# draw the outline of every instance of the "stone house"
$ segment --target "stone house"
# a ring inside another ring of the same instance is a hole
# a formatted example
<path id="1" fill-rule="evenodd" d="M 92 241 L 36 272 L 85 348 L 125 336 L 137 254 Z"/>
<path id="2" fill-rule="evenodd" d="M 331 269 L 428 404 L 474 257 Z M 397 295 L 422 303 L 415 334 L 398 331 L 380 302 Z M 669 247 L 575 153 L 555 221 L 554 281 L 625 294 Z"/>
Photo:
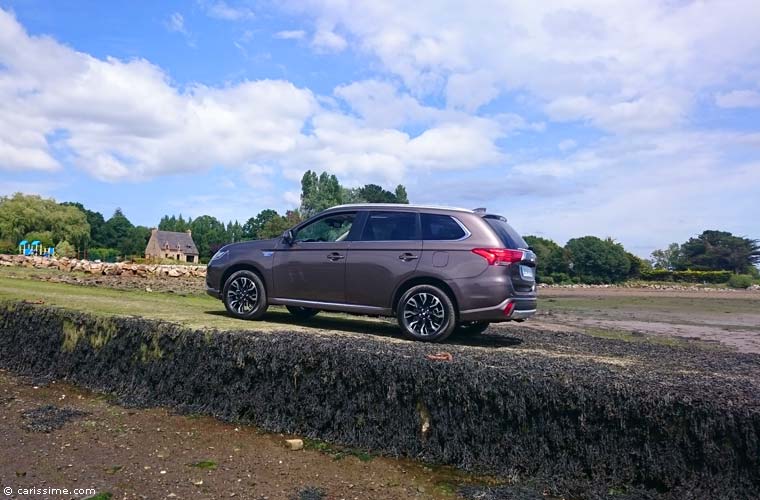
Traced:
<path id="1" fill-rule="evenodd" d="M 193 263 L 199 263 L 199 253 L 192 237 L 191 231 L 179 232 L 163 231 L 153 228 L 151 231 L 151 236 L 145 250 L 145 257 L 149 259 L 170 259 Z"/>

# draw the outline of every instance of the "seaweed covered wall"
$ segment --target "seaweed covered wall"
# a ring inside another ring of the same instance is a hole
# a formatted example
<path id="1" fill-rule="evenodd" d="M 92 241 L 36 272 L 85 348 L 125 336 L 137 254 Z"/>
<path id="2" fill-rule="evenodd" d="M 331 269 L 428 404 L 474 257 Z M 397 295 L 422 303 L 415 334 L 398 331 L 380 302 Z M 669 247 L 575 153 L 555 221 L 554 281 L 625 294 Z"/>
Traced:
<path id="1" fill-rule="evenodd" d="M 741 498 L 760 487 L 760 395 L 742 384 L 714 386 L 719 379 L 608 368 L 598 363 L 450 345 L 454 361 L 434 361 L 426 356 L 441 347 L 358 335 L 322 335 L 299 332 L 205 332 L 138 318 L 103 318 L 55 308 L 18 303 L 0 303 L 0 366 L 18 373 L 63 379 L 85 387 L 114 394 L 125 404 L 169 407 L 255 425 L 270 431 L 299 434 L 389 454 L 407 456 L 512 478 L 533 478 L 554 492 L 585 497 L 617 487 L 667 492 L 677 498 L 701 494 Z M 731 358 L 755 367 L 754 358 Z"/>

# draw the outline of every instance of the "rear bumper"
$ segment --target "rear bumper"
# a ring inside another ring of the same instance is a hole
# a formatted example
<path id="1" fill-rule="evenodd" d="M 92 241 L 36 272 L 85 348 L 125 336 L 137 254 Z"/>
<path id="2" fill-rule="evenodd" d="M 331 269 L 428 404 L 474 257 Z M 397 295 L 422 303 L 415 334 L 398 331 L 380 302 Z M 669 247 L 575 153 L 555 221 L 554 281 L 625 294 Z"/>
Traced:
<path id="1" fill-rule="evenodd" d="M 483 308 L 460 311 L 460 321 L 479 321 L 498 322 L 516 320 L 523 320 L 532 317 L 536 312 L 537 297 L 511 297 L 494 306 Z"/>
<path id="2" fill-rule="evenodd" d="M 221 299 L 221 294 L 219 290 L 211 287 L 207 285 L 206 289 L 206 293 L 211 296 L 217 299 Z"/>

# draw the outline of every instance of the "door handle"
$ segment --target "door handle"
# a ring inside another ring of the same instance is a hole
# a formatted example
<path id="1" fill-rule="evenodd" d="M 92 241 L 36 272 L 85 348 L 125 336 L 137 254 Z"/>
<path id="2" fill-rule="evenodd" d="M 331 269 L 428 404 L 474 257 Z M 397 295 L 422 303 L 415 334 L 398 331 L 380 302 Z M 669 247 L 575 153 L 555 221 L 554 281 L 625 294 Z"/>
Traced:
<path id="1" fill-rule="evenodd" d="M 400 255 L 399 254 L 399 259 L 406 262 L 413 260 L 415 260 L 419 258 L 418 256 L 410 253 L 404 253 Z"/>
<path id="2" fill-rule="evenodd" d="M 345 258 L 345 256 L 336 252 L 334 252 L 327 255 L 327 259 L 334 262 Z"/>

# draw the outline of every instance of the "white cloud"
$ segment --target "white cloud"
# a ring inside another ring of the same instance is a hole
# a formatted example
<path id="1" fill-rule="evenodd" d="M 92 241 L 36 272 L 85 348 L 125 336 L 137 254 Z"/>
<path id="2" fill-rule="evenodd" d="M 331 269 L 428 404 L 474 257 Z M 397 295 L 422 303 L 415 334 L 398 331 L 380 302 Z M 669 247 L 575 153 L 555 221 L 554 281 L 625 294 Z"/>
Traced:
<path id="1" fill-rule="evenodd" d="M 217 0 L 219 1 L 204 2 L 200 2 L 208 16 L 218 19 L 230 21 L 236 21 L 252 19 L 255 17 L 253 10 L 244 6 L 232 6 L 223 0 Z"/>
<path id="2" fill-rule="evenodd" d="M 170 16 L 166 22 L 166 26 L 169 31 L 181 33 L 187 35 L 188 33 L 185 27 L 184 23 L 184 19 L 183 15 L 177 12 L 173 12 Z"/>
<path id="3" fill-rule="evenodd" d="M 0 62 L 4 68 L 0 74 L 0 107 L 9 111 L 0 126 L 0 152 L 4 168 L 56 169 L 47 135 L 59 130 L 66 131 L 59 145 L 70 151 L 73 163 L 96 177 L 107 180 L 136 179 L 169 173 L 198 171 L 213 166 L 237 166 L 272 155 L 285 154 L 296 146 L 304 122 L 318 107 L 310 91 L 297 88 L 288 82 L 264 80 L 217 88 L 195 85 L 182 90 L 172 86 L 161 69 L 141 59 L 125 62 L 115 59 L 100 60 L 58 44 L 50 38 L 28 36 L 10 15 L 0 10 Z"/>
<path id="4" fill-rule="evenodd" d="M 472 111 L 504 92 L 524 91 L 563 120 L 581 120 L 610 131 L 664 130 L 681 125 L 694 106 L 695 97 L 704 90 L 729 82 L 739 73 L 747 77 L 746 69 L 760 66 L 756 22 L 760 15 L 760 3 L 753 0 L 729 2 L 686 2 L 626 0 L 611 2 L 596 0 L 569 0 L 562 2 L 475 0 L 464 7 L 457 1 L 431 1 L 337 2 L 322 0 L 291 2 L 290 8 L 310 16 L 316 26 L 325 25 L 346 35 L 356 50 L 374 57 L 385 70 L 400 78 L 414 94 L 446 95 L 448 105 Z"/>
<path id="5" fill-rule="evenodd" d="M 0 10 L 0 105 L 4 118 L 0 124 L 0 168 L 12 170 L 53 170 L 61 167 L 54 150 L 64 151 L 66 160 L 99 179 L 108 181 L 137 180 L 168 174 L 204 171 L 216 166 L 238 170 L 247 179 L 284 167 L 293 177 L 307 168 L 330 171 L 364 181 L 385 179 L 402 180 L 410 169 L 467 169 L 502 158 L 494 143 L 505 131 L 505 125 L 497 119 L 474 118 L 460 112 L 439 110 L 420 105 L 414 98 L 383 82 L 369 81 L 337 88 L 334 94 L 350 105 L 358 117 L 347 116 L 334 101 L 320 100 L 309 91 L 282 80 L 245 81 L 220 87 L 192 84 L 179 89 L 160 68 L 143 59 L 124 61 L 115 58 L 99 59 L 60 44 L 48 37 L 29 36 L 12 16 Z M 411 123 L 421 125 L 415 137 L 396 128 Z M 391 109 L 377 113 L 388 102 Z"/>
<path id="6" fill-rule="evenodd" d="M 274 37 L 279 39 L 292 40 L 300 40 L 306 37 L 306 32 L 302 30 L 286 30 L 275 33 Z"/>
<path id="7" fill-rule="evenodd" d="M 340 35 L 329 29 L 318 29 L 314 35 L 311 44 L 317 50 L 323 52 L 340 52 L 346 48 L 347 44 L 346 40 Z"/>
<path id="8" fill-rule="evenodd" d="M 749 90 L 735 90 L 730 92 L 717 94 L 715 99 L 718 106 L 724 108 L 756 108 L 760 107 L 760 92 Z"/>

